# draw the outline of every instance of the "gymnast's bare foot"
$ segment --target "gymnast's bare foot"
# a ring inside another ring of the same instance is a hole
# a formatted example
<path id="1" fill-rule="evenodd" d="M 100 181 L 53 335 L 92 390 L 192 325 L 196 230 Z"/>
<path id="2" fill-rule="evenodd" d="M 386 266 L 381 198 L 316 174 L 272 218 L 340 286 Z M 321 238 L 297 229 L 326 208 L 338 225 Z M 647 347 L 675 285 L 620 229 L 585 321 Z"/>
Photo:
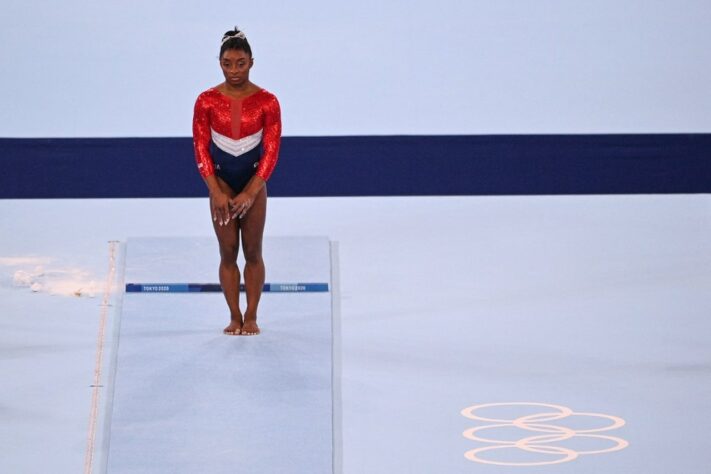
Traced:
<path id="1" fill-rule="evenodd" d="M 239 317 L 232 317 L 230 324 L 222 332 L 227 335 L 240 335 L 242 330 L 243 323 L 242 322 L 242 317 L 240 314 Z"/>
<path id="2" fill-rule="evenodd" d="M 241 331 L 241 335 L 257 335 L 261 332 L 256 322 L 256 314 L 250 314 L 249 312 L 245 314 L 244 323 Z"/>

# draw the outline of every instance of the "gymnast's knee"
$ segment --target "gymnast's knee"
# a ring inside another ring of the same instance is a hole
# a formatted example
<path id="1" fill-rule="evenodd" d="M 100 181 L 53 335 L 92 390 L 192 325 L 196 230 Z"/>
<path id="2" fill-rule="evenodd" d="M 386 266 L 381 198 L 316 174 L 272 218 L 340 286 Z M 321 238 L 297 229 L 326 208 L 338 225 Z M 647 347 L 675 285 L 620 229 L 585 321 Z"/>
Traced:
<path id="1" fill-rule="evenodd" d="M 221 265 L 226 265 L 231 266 L 237 264 L 238 248 L 231 246 L 221 246 L 220 249 Z"/>
<path id="2" fill-rule="evenodd" d="M 244 252 L 245 260 L 247 264 L 258 264 L 262 263 L 262 251 L 261 246 L 255 246 L 253 247 L 245 247 Z"/>

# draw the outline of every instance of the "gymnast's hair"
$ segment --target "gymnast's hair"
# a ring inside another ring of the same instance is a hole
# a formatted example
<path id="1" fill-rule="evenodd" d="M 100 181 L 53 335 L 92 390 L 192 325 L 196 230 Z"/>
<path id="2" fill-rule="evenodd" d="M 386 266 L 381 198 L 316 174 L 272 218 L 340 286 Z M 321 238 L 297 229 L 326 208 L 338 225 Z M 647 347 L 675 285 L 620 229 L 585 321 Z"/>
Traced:
<path id="1" fill-rule="evenodd" d="M 244 33 L 236 27 L 234 29 L 226 32 L 223 36 L 219 56 L 221 59 L 225 51 L 230 50 L 241 50 L 247 53 L 251 58 L 252 54 L 252 51 L 250 46 Z"/>

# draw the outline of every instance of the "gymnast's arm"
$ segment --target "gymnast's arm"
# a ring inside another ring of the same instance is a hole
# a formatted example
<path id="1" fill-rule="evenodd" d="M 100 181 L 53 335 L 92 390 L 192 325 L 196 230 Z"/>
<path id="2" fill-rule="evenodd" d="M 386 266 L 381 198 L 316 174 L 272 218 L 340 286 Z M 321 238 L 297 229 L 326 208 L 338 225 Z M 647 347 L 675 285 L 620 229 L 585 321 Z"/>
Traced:
<path id="1" fill-rule="evenodd" d="M 281 134 L 281 120 L 280 107 L 278 101 L 275 96 L 271 96 L 264 109 L 264 122 L 262 142 L 263 153 L 256 172 L 242 192 L 232 200 L 232 209 L 242 217 L 251 206 L 256 197 L 270 177 L 277 163 L 279 154 Z"/>
<path id="2" fill-rule="evenodd" d="M 195 104 L 193 120 L 193 139 L 196 161 L 199 172 L 207 186 L 209 192 L 211 207 L 213 221 L 219 221 L 220 225 L 225 224 L 230 220 L 229 205 L 229 196 L 221 190 L 215 175 L 213 162 L 209 152 L 210 135 L 209 114 L 209 108 L 200 95 Z"/>

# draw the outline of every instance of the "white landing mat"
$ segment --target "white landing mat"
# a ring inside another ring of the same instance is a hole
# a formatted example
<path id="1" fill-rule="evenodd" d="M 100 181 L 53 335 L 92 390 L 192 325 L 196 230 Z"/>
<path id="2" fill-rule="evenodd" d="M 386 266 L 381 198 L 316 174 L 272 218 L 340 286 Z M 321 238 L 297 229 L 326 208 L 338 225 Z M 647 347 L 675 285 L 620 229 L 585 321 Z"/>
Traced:
<path id="1" fill-rule="evenodd" d="M 107 467 L 108 473 L 246 473 L 333 473 L 332 333 L 331 294 L 327 293 L 263 293 L 258 320 L 263 334 L 256 336 L 226 336 L 221 333 L 230 316 L 221 293 L 157 294 L 124 294 L 119 336 Z M 215 238 L 140 238 L 127 241 L 125 282 L 217 282 L 218 249 Z M 329 242 L 326 238 L 271 238 L 263 243 L 268 282 L 330 282 L 331 272 Z M 244 292 L 240 298 L 244 309 Z"/>

